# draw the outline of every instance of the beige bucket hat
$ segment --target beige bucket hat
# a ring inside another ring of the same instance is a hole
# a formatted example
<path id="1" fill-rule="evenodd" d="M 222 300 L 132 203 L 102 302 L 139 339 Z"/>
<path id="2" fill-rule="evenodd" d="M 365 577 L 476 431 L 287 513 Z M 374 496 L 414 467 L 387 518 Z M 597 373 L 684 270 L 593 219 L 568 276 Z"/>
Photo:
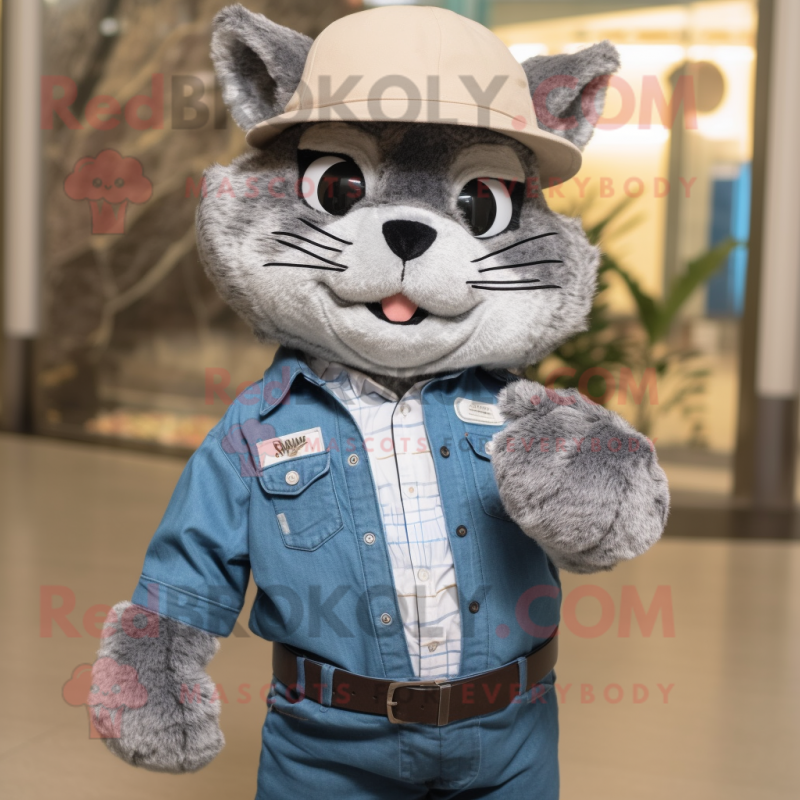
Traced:
<path id="1" fill-rule="evenodd" d="M 283 113 L 260 123 L 247 132 L 247 143 L 261 148 L 287 127 L 304 122 L 333 121 L 385 121 L 443 123 L 487 128 L 503 133 L 533 150 L 538 158 L 541 182 L 551 185 L 577 174 L 582 159 L 580 150 L 566 139 L 538 128 L 526 73 L 504 44 L 486 27 L 448 10 L 434 7 L 389 6 L 356 13 L 339 19 L 323 30 L 312 44 L 298 89 L 289 100 Z"/>

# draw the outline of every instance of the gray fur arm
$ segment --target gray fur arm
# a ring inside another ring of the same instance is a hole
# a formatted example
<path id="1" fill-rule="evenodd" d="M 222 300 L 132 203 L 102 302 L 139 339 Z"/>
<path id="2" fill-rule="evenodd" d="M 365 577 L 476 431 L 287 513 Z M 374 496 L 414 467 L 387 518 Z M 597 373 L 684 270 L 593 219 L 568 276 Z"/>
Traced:
<path id="1" fill-rule="evenodd" d="M 507 512 L 524 532 L 536 540 L 556 565 L 572 572 L 585 573 L 610 569 L 618 563 L 642 554 L 660 538 L 669 510 L 669 495 L 666 477 L 658 464 L 652 443 L 619 416 L 586 399 L 575 390 L 555 391 L 523 379 L 508 386 L 499 396 L 499 405 L 508 425 L 494 437 L 493 463 L 500 494 Z"/>
<path id="2" fill-rule="evenodd" d="M 92 673 L 92 685 L 88 701 L 95 726 L 111 751 L 130 764 L 157 771 L 178 773 L 195 771 L 210 762 L 224 746 L 224 739 L 218 724 L 220 705 L 214 684 L 203 670 L 218 649 L 218 640 L 206 632 L 123 601 L 113 608 L 105 623 L 102 643 Z"/>

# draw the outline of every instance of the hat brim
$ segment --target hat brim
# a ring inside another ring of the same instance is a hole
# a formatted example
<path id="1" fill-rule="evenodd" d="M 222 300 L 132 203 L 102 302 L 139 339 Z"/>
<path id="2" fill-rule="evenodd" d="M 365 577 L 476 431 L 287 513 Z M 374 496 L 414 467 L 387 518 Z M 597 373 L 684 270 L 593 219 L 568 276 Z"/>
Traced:
<path id="1" fill-rule="evenodd" d="M 514 117 L 494 109 L 461 103 L 445 101 L 416 100 L 412 98 L 384 98 L 379 101 L 367 99 L 289 111 L 260 123 L 248 131 L 246 140 L 252 147 L 263 148 L 282 131 L 294 125 L 309 122 L 343 122 L 354 121 L 377 122 L 417 122 L 439 124 L 451 124 L 485 128 L 502 133 L 518 141 L 535 153 L 538 162 L 540 182 L 543 187 L 558 185 L 577 174 L 583 161 L 581 151 L 566 139 L 541 129 L 518 116 Z"/>

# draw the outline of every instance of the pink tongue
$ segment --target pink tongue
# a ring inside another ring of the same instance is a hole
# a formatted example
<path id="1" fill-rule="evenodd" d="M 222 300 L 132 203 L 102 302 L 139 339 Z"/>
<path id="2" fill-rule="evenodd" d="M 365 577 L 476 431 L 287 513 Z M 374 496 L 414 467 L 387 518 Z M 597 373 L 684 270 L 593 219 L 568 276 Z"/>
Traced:
<path id="1" fill-rule="evenodd" d="M 409 321 L 419 307 L 401 293 L 392 296 L 384 299 L 381 302 L 383 312 L 390 321 L 395 322 L 404 322 Z"/>

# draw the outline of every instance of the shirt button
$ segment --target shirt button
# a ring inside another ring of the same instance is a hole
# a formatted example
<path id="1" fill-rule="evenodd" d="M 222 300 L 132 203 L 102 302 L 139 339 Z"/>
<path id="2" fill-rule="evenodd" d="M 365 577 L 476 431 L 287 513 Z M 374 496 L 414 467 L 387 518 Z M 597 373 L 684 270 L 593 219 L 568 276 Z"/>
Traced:
<path id="1" fill-rule="evenodd" d="M 465 526 L 461 525 L 457 527 L 456 532 L 458 536 L 464 538 L 467 534 L 467 529 Z"/>
<path id="2" fill-rule="evenodd" d="M 415 493 L 415 489 L 413 486 L 409 486 L 408 485 L 407 490 L 408 493 L 413 495 Z"/>
<path id="3" fill-rule="evenodd" d="M 478 612 L 480 608 L 480 604 L 476 601 L 472 601 L 469 605 L 468 607 L 470 612 L 474 614 Z"/>
<path id="4" fill-rule="evenodd" d="M 431 642 L 428 644 L 428 648 L 429 652 L 434 652 L 437 648 L 439 643 L 437 642 Z"/>
<path id="5" fill-rule="evenodd" d="M 371 545 L 375 543 L 376 538 L 375 533 L 369 532 L 364 534 L 363 540 L 367 545 Z"/>
<path id="6" fill-rule="evenodd" d="M 418 577 L 420 581 L 424 582 L 428 581 L 430 577 L 430 572 L 426 569 L 420 569 L 418 572 Z"/>
<path id="7" fill-rule="evenodd" d="M 450 451 L 448 447 L 444 446 L 443 445 L 440 449 L 440 453 L 444 458 L 448 458 L 450 455 Z"/>
<path id="8" fill-rule="evenodd" d="M 389 625 L 392 621 L 392 616 L 387 613 L 383 613 L 380 618 L 381 622 L 385 625 Z"/>
<path id="9" fill-rule="evenodd" d="M 358 455 L 354 454 L 353 454 L 348 457 L 348 464 L 351 466 L 355 466 L 359 463 L 359 459 Z"/>
<path id="10" fill-rule="evenodd" d="M 405 416 L 409 413 L 410 409 L 409 405 L 405 403 L 403 403 L 400 407 L 400 411 L 403 416 Z"/>
<path id="11" fill-rule="evenodd" d="M 291 485 L 295 485 L 299 482 L 300 478 L 299 473 L 293 470 L 288 472 L 285 476 L 285 480 L 287 484 Z"/>
<path id="12" fill-rule="evenodd" d="M 491 455 L 493 454 L 495 449 L 495 445 L 493 441 L 487 441 L 484 448 L 487 455 Z"/>

